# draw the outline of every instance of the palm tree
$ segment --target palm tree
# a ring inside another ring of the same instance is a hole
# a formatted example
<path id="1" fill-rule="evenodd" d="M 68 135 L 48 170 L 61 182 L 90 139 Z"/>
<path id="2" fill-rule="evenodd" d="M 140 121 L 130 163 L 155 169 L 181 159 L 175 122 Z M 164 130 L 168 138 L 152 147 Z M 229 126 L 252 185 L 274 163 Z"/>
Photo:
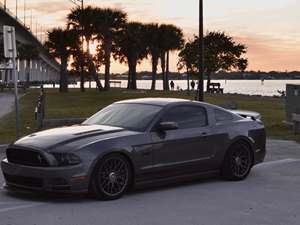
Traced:
<path id="1" fill-rule="evenodd" d="M 156 23 L 150 23 L 152 24 L 147 24 L 145 25 L 147 34 L 146 36 L 147 40 L 146 41 L 148 49 L 148 53 L 151 55 L 152 73 L 152 81 L 151 90 L 155 90 L 156 89 L 156 85 L 157 71 L 158 63 L 160 55 L 161 49 L 160 43 L 161 35 L 159 27 L 160 26 Z"/>
<path id="2" fill-rule="evenodd" d="M 184 41 L 183 37 L 183 33 L 181 29 L 171 24 L 163 24 L 160 26 L 161 38 L 161 42 L 162 48 L 160 55 L 162 71 L 164 79 L 164 90 L 169 90 L 169 55 L 171 51 L 179 50 L 183 47 Z"/>
<path id="3" fill-rule="evenodd" d="M 123 30 L 118 33 L 116 40 L 116 50 L 114 54 L 115 59 L 118 59 L 122 63 L 127 63 L 129 67 L 128 82 L 128 89 L 137 89 L 136 80 L 136 67 L 138 63 L 147 56 L 147 46 L 144 40 L 146 39 L 147 32 L 145 27 L 142 23 L 136 22 L 131 22 L 126 24 Z"/>
<path id="4" fill-rule="evenodd" d="M 95 8 L 95 30 L 97 34 L 97 39 L 101 41 L 101 48 L 103 49 L 104 55 L 103 54 L 104 59 L 103 59 L 105 67 L 105 90 L 109 90 L 110 86 L 110 68 L 111 60 L 110 62 L 112 52 L 113 44 L 115 40 L 116 33 L 120 32 L 126 24 L 127 18 L 127 14 L 120 10 L 107 8 Z"/>
<path id="5" fill-rule="evenodd" d="M 81 33 L 84 37 L 87 44 L 87 54 L 89 65 L 90 71 L 89 71 L 92 75 L 96 83 L 99 90 L 99 92 L 103 88 L 100 81 L 98 76 L 96 70 L 93 60 L 93 58 L 90 53 L 90 44 L 93 37 L 96 33 L 95 28 L 97 12 L 93 7 L 89 6 L 83 9 L 79 7 L 72 9 L 67 18 L 68 20 L 68 25 L 69 29 L 77 31 L 77 33 Z M 81 75 L 81 90 L 84 91 L 84 81 L 83 72 Z M 84 60 L 83 58 L 85 54 L 81 54 L 82 58 L 82 64 Z M 81 67 L 82 71 L 83 71 L 83 66 Z"/>
<path id="6" fill-rule="evenodd" d="M 70 56 L 72 53 L 72 49 L 77 47 L 78 41 L 76 38 L 77 35 L 74 35 L 74 32 L 60 28 L 56 28 L 48 32 L 48 40 L 45 44 L 45 46 L 49 51 L 52 56 L 59 59 L 61 68 L 60 71 L 60 92 L 67 92 L 68 90 L 67 70 L 67 66 L 68 60 Z"/>

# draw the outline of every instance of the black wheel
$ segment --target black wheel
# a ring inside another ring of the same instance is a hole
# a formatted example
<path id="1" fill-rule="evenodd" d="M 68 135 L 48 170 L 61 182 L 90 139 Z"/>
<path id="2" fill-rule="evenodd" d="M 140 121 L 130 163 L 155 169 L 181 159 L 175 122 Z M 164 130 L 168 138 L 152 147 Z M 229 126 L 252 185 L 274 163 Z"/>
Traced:
<path id="1" fill-rule="evenodd" d="M 120 198 L 125 193 L 129 186 L 131 179 L 131 170 L 130 165 L 128 161 L 124 156 L 117 154 L 113 154 L 103 158 L 100 163 L 98 163 L 93 174 L 91 185 L 91 191 L 93 195 L 97 198 L 101 200 L 112 200 Z"/>
<path id="2" fill-rule="evenodd" d="M 231 146 L 227 153 L 223 164 L 222 173 L 223 178 L 230 180 L 236 181 L 243 180 L 248 176 L 251 170 L 253 161 L 252 153 L 250 148 L 246 143 L 240 142 Z"/>

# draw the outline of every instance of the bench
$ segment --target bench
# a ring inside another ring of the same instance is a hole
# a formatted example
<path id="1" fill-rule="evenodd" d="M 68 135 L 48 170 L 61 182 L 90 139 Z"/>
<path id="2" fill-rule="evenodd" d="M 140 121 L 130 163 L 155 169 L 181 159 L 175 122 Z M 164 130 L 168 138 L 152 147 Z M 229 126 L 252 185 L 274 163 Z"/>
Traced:
<path id="1" fill-rule="evenodd" d="M 207 92 L 212 94 L 216 93 L 220 93 L 223 94 L 224 90 L 225 89 L 221 88 L 221 84 L 219 83 L 210 83 L 208 87 L 208 88 Z"/>
<path id="2" fill-rule="evenodd" d="M 300 130 L 300 114 L 294 114 L 296 113 L 292 114 L 292 121 L 294 125 L 294 128 L 295 134 L 299 134 Z"/>

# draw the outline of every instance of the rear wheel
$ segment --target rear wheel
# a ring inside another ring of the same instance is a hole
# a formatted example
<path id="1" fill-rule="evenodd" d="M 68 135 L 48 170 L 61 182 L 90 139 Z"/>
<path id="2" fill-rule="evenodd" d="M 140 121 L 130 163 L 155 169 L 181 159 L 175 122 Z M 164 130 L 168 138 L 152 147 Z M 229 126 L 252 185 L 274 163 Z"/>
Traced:
<path id="1" fill-rule="evenodd" d="M 223 178 L 230 180 L 236 181 L 243 180 L 248 176 L 251 170 L 253 160 L 252 153 L 250 148 L 246 143 L 240 142 L 231 146 L 227 153 L 223 164 L 222 173 Z"/>
<path id="2" fill-rule="evenodd" d="M 128 161 L 124 156 L 117 154 L 111 154 L 110 156 L 104 157 L 96 167 L 92 177 L 91 186 L 91 191 L 94 195 L 96 197 L 101 200 L 113 200 L 122 197 L 128 188 L 130 183 L 131 177 L 131 172 L 130 165 Z"/>

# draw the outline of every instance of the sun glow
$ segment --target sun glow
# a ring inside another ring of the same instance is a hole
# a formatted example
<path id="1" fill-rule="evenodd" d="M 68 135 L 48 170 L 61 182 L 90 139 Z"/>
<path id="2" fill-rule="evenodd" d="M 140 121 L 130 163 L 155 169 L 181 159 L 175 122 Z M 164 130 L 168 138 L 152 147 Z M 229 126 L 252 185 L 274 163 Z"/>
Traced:
<path id="1" fill-rule="evenodd" d="M 97 51 L 97 47 L 99 43 L 100 42 L 95 41 L 94 42 L 90 42 L 89 46 L 90 54 L 92 55 L 96 55 Z M 83 46 L 84 51 L 87 52 L 88 48 L 86 47 L 88 46 L 86 41 L 84 41 Z"/>

